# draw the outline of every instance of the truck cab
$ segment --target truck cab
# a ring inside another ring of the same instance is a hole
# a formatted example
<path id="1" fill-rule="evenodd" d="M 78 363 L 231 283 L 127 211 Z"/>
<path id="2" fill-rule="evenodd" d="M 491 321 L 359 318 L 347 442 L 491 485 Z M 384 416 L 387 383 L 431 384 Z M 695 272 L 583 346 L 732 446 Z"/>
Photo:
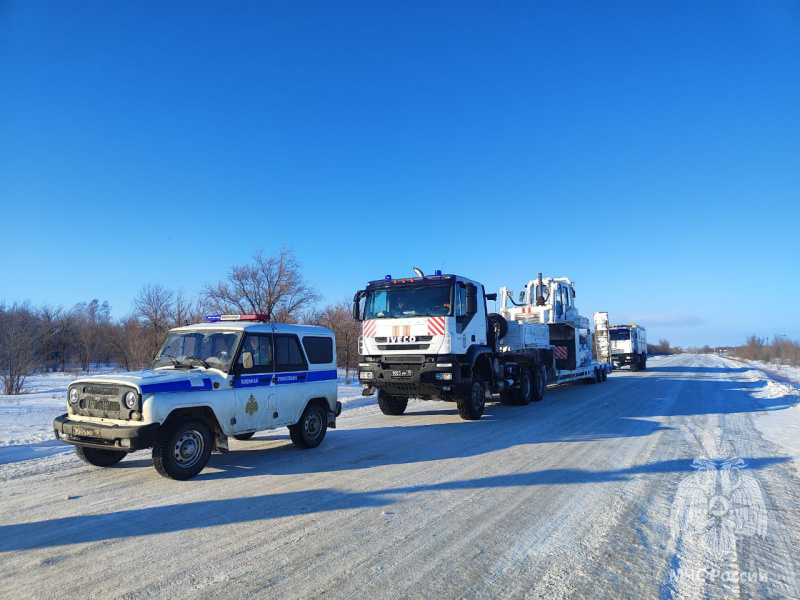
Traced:
<path id="1" fill-rule="evenodd" d="M 55 433 L 58 440 L 74 445 L 79 458 L 95 466 L 111 466 L 135 450 L 152 448 L 154 466 L 160 474 L 175 479 L 187 479 L 201 472 L 213 450 L 227 452 L 229 436 L 245 441 L 257 432 L 287 425 L 293 442 L 300 448 L 314 448 L 323 441 L 327 427 L 334 427 L 342 406 L 337 399 L 337 378 L 334 334 L 322 327 L 274 324 L 262 315 L 212 315 L 206 323 L 171 329 L 149 370 L 78 378 L 68 388 L 67 413 L 54 420 Z"/>
<path id="2" fill-rule="evenodd" d="M 617 325 L 611 326 L 609 331 L 612 362 L 616 368 L 629 364 L 631 371 L 646 370 L 647 352 L 647 341 L 645 328 L 635 324 L 628 325 Z"/>
<path id="3" fill-rule="evenodd" d="M 461 276 L 437 272 L 426 276 L 419 271 L 416 277 L 395 278 L 388 274 L 382 279 L 368 282 L 354 297 L 354 318 L 362 322 L 362 334 L 359 339 L 359 352 L 363 357 L 359 365 L 359 376 L 365 395 L 371 395 L 377 388 L 379 404 L 385 414 L 403 414 L 410 396 L 426 399 L 439 398 L 451 401 L 470 392 L 477 375 L 482 387 L 485 378 L 491 378 L 489 358 L 492 352 L 484 287 L 480 283 Z M 477 386 L 475 392 L 479 412 L 483 411 L 483 399 L 477 400 Z"/>

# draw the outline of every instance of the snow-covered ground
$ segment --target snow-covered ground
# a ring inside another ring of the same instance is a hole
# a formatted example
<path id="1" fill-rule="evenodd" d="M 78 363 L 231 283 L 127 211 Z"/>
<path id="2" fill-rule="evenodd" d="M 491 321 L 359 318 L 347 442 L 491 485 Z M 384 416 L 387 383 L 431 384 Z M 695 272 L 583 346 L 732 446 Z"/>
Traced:
<path id="1" fill-rule="evenodd" d="M 55 440 L 52 425 L 54 418 L 66 412 L 66 394 L 69 383 L 75 379 L 77 375 L 66 373 L 52 373 L 44 375 L 30 376 L 26 381 L 24 395 L 0 395 L 0 465 L 50 456 L 55 454 L 72 452 L 72 447 Z M 362 397 L 357 379 L 345 377 L 344 371 L 340 369 L 338 394 L 344 410 L 353 410 L 375 403 L 375 397 Z M 114 372 L 109 368 L 91 372 L 91 374 Z"/>
<path id="2" fill-rule="evenodd" d="M 187 483 L 167 480 L 155 473 L 147 451 L 137 452 L 111 469 L 91 468 L 68 453 L 0 465 L 0 589 L 10 598 L 49 598 L 85 595 L 132 598 L 173 597 L 200 598 L 318 597 L 343 598 L 800 598 L 800 474 L 792 461 L 798 388 L 741 363 L 709 355 L 680 355 L 649 360 L 647 371 L 618 370 L 599 385 L 565 385 L 549 389 L 543 401 L 526 407 L 488 403 L 483 419 L 472 423 L 460 420 L 452 403 L 415 401 L 403 417 L 382 416 L 371 398 L 360 398 L 357 385 L 339 386 L 346 411 L 323 445 L 309 452 L 296 449 L 281 430 L 258 434 L 248 442 L 233 441 L 228 454 L 215 454 L 202 474 Z M 704 487 L 709 481 L 721 484 L 712 492 Z"/>
<path id="3" fill-rule="evenodd" d="M 750 366 L 767 372 L 777 376 L 778 378 L 786 380 L 796 384 L 800 384 L 800 367 L 793 367 L 786 365 L 771 362 L 757 361 L 737 361 L 740 362 L 744 362 Z"/>

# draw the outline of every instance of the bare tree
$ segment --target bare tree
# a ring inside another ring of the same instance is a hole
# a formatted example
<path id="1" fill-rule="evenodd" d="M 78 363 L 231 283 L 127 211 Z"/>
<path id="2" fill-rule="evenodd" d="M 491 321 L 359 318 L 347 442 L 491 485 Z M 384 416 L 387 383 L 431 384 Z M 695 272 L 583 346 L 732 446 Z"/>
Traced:
<path id="1" fill-rule="evenodd" d="M 349 378 L 350 370 L 355 368 L 358 358 L 357 342 L 361 332 L 361 325 L 353 319 L 350 302 L 346 299 L 335 304 L 330 304 L 320 311 L 312 314 L 308 319 L 310 323 L 328 328 L 333 331 L 336 337 L 336 346 L 338 366 L 343 367 L 346 373 L 346 378 Z"/>
<path id="2" fill-rule="evenodd" d="M 291 248 L 284 245 L 277 255 L 265 257 L 262 250 L 258 250 L 253 256 L 253 263 L 231 267 L 226 281 L 221 281 L 214 285 L 207 285 L 203 292 L 204 297 L 211 309 L 220 312 L 233 312 L 267 314 L 272 320 L 289 323 L 296 322 L 303 309 L 319 300 L 319 296 L 315 289 L 305 282 L 300 270 L 300 264 L 295 257 Z"/>
<path id="3" fill-rule="evenodd" d="M 175 306 L 175 293 L 160 284 L 146 284 L 139 292 L 133 301 L 133 314 L 149 327 L 159 331 L 165 331 L 170 327 Z"/>
<path id="4" fill-rule="evenodd" d="M 7 307 L 0 303 L 0 380 L 3 384 L 4 393 L 12 395 L 21 393 L 26 379 L 34 370 L 40 357 L 41 336 L 40 323 L 30 305 L 26 303 L 14 303 Z"/>
<path id="5" fill-rule="evenodd" d="M 63 307 L 55 307 L 45 304 L 39 308 L 38 315 L 41 325 L 41 368 L 45 371 L 54 371 L 57 367 L 57 363 L 58 355 L 56 346 L 58 337 L 60 333 L 61 321 L 60 317 L 63 312 Z"/>
<path id="6" fill-rule="evenodd" d="M 107 301 L 102 303 L 95 299 L 90 302 L 76 304 L 72 311 L 75 322 L 75 340 L 77 344 L 79 359 L 82 369 L 88 371 L 98 354 L 98 352 L 105 351 L 104 344 L 107 348 L 107 340 L 102 334 L 106 324 L 110 323 L 110 307 Z"/>

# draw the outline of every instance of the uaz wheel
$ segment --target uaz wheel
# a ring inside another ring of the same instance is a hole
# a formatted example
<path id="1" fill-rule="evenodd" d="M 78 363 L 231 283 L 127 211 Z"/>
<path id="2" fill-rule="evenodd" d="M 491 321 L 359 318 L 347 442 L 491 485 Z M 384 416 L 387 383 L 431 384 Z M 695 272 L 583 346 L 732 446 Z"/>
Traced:
<path id="1" fill-rule="evenodd" d="M 327 412 L 318 402 L 311 402 L 304 411 L 300 419 L 296 424 L 289 426 L 290 436 L 293 443 L 298 447 L 304 449 L 309 449 L 314 448 L 320 445 L 324 438 L 327 430 Z"/>
<path id="2" fill-rule="evenodd" d="M 80 460 L 91 465 L 101 467 L 109 467 L 116 464 L 124 458 L 127 452 L 119 451 L 76 446 L 75 451 Z"/>
<path id="3" fill-rule="evenodd" d="M 157 434 L 152 451 L 154 467 L 162 476 L 177 480 L 185 480 L 194 477 L 207 465 L 212 449 L 212 438 L 210 430 L 204 422 L 193 418 L 180 420 L 161 428 Z"/>

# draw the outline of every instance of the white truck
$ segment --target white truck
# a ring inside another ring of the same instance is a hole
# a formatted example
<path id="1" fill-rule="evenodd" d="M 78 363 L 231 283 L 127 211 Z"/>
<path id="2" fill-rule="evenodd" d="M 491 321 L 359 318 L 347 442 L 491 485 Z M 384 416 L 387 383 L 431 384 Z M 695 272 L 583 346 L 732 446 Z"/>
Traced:
<path id="1" fill-rule="evenodd" d="M 293 443 L 300 448 L 314 448 L 323 441 L 328 427 L 334 428 L 342 407 L 337 398 L 337 377 L 334 333 L 322 327 L 273 324 L 263 315 L 215 315 L 207 317 L 208 323 L 176 328 L 169 332 L 150 369 L 138 372 L 90 376 L 71 382 L 67 395 L 67 413 L 54 419 L 55 438 L 75 446 L 78 458 L 94 466 L 111 467 L 135 450 L 151 448 L 155 469 L 165 477 L 183 481 L 196 475 L 205 467 L 212 451 L 228 452 L 228 437 L 246 441 L 257 432 L 287 425 Z"/>
<path id="2" fill-rule="evenodd" d="M 646 370 L 647 356 L 647 341 L 645 328 L 635 324 L 615 325 L 610 327 L 611 360 L 616 369 L 624 365 L 630 365 L 630 371 Z"/>
<path id="3" fill-rule="evenodd" d="M 498 300 L 498 294 L 486 294 L 482 284 L 460 276 L 440 272 L 427 276 L 415 268 L 416 277 L 394 278 L 388 275 L 382 280 L 371 281 L 354 296 L 353 317 L 363 322 L 359 351 L 363 358 L 358 367 L 364 396 L 378 390 L 378 404 L 385 415 L 400 415 L 405 411 L 409 397 L 455 401 L 462 419 L 479 420 L 484 410 L 486 393 L 499 394 L 501 403 L 522 404 L 542 400 L 547 384 L 578 380 L 595 383 L 605 380 L 611 365 L 594 361 L 591 355 L 591 333 L 588 322 L 574 307 L 574 286 L 567 278 L 530 281 L 518 304 L 511 300 L 512 293 L 506 288 L 500 289 L 501 313 L 488 313 L 487 300 Z"/>

